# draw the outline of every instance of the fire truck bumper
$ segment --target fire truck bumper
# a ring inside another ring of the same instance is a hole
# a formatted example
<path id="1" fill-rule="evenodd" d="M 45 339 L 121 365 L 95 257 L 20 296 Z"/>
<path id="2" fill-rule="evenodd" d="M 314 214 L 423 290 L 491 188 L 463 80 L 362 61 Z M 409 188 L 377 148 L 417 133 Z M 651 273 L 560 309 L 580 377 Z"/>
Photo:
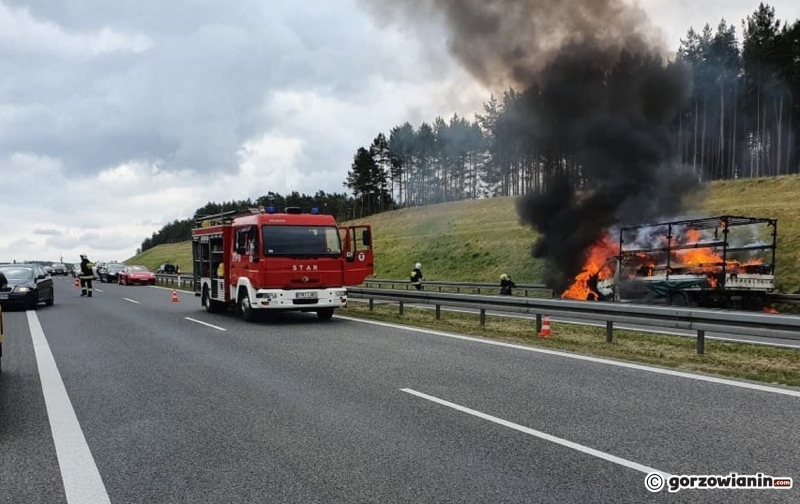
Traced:
<path id="1" fill-rule="evenodd" d="M 263 289 L 256 291 L 256 301 L 251 308 L 258 309 L 292 309 L 297 310 L 325 308 L 335 308 L 347 306 L 347 291 L 343 288 L 333 288 L 331 289 L 317 289 L 285 290 Z"/>

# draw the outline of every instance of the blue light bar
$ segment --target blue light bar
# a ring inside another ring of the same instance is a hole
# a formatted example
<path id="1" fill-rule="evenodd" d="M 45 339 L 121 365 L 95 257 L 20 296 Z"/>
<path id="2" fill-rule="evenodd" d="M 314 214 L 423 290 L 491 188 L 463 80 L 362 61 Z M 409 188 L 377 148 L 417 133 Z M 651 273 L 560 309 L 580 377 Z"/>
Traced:
<path id="1" fill-rule="evenodd" d="M 320 213 L 320 211 L 318 207 L 312 207 L 311 210 L 311 214 L 312 214 L 316 215 Z"/>
<path id="2" fill-rule="evenodd" d="M 275 207 L 273 206 L 268 206 L 266 210 L 266 212 L 270 214 L 274 214 L 275 212 Z"/>

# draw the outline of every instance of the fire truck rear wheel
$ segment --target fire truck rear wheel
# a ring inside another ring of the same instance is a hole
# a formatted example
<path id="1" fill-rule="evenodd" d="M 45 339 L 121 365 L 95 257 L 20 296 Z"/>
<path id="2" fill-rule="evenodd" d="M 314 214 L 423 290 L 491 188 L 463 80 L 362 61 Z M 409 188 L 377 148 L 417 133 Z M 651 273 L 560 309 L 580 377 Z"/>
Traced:
<path id="1" fill-rule="evenodd" d="M 246 290 L 241 290 L 239 293 L 239 304 L 240 312 L 242 316 L 245 321 L 250 322 L 255 320 L 255 313 L 251 306 L 249 297 L 248 296 Z"/>
<path id="2" fill-rule="evenodd" d="M 334 312 L 334 308 L 322 308 L 317 310 L 317 315 L 320 320 L 328 320 L 332 318 Z"/>
<path id="3" fill-rule="evenodd" d="M 217 313 L 221 311 L 220 309 L 219 302 L 214 300 L 210 299 L 209 290 L 207 286 L 203 287 L 202 304 L 205 308 L 206 312 L 211 313 Z"/>

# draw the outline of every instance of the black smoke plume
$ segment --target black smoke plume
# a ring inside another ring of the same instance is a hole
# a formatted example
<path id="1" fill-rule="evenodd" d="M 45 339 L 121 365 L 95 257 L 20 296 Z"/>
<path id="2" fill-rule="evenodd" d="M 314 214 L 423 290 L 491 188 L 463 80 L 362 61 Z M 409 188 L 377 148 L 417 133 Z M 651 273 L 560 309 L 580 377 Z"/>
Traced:
<path id="1" fill-rule="evenodd" d="M 521 134 L 520 142 L 525 142 L 549 163 L 539 191 L 519 199 L 517 208 L 521 221 L 534 227 L 541 235 L 533 247 L 533 256 L 547 260 L 545 283 L 560 292 L 567 288 L 576 274 L 581 271 L 588 249 L 617 224 L 634 225 L 683 214 L 689 198 L 701 188 L 696 178 L 676 163 L 675 141 L 670 130 L 689 94 L 689 78 L 681 65 L 663 62 L 657 31 L 641 9 L 619 0 L 389 0 L 385 3 L 370 1 L 385 15 L 405 14 L 406 19 L 421 21 L 441 16 L 450 34 L 449 49 L 465 69 L 489 87 L 510 86 L 521 91 L 528 126 Z"/>

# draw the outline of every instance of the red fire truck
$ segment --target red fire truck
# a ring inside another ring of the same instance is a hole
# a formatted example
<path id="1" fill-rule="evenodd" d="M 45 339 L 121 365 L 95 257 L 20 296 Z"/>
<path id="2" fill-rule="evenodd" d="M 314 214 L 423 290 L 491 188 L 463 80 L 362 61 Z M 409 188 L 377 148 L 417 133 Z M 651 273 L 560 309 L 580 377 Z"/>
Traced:
<path id="1" fill-rule="evenodd" d="M 298 207 L 288 207 L 280 214 L 273 207 L 195 217 L 192 233 L 194 292 L 202 300 L 201 304 L 209 312 L 221 312 L 236 307 L 246 321 L 253 321 L 258 314 L 273 310 L 314 311 L 321 320 L 331 319 L 335 308 L 347 306 L 347 285 L 357 285 L 374 272 L 372 242 L 370 225 L 338 227 L 333 216 L 322 214 L 315 208 L 306 214 Z"/>

